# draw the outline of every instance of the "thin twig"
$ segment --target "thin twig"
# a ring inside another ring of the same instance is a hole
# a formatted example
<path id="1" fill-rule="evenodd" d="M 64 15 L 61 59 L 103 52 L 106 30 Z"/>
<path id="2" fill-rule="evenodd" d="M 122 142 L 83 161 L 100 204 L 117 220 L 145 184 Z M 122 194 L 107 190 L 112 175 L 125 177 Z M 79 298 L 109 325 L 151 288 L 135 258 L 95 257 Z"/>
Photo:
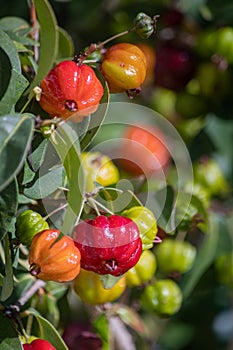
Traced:
<path id="1" fill-rule="evenodd" d="M 31 1 L 30 10 L 30 17 L 32 28 L 31 36 L 34 41 L 35 39 L 36 43 L 39 39 L 39 32 L 37 20 L 36 11 L 35 6 L 33 1 Z M 34 53 L 35 61 L 38 62 L 39 58 L 39 50 L 37 45 L 34 45 Z"/>

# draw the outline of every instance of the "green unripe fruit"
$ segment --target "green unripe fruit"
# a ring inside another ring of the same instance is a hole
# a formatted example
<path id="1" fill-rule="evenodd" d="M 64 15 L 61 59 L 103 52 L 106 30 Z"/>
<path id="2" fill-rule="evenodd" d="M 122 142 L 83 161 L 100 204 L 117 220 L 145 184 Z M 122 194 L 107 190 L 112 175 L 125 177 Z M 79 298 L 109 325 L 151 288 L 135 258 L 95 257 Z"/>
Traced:
<path id="1" fill-rule="evenodd" d="M 188 182 L 185 187 L 185 191 L 194 195 L 200 200 L 205 208 L 208 208 L 210 204 L 210 193 L 208 188 L 201 183 L 196 181 L 192 182 Z"/>
<path id="2" fill-rule="evenodd" d="M 173 280 L 169 279 L 165 279 L 163 280 L 159 280 L 154 283 L 150 285 L 146 286 L 142 294 L 141 299 L 142 306 L 147 312 L 153 311 L 160 315 L 167 315 L 167 316 L 175 314 L 180 309 L 182 302 L 182 293 L 179 287 Z"/>
<path id="3" fill-rule="evenodd" d="M 153 245 L 158 229 L 157 228 L 157 223 L 153 213 L 147 208 L 142 206 L 136 206 L 122 212 L 122 215 L 127 217 L 131 219 L 135 222 L 138 227 L 142 241 L 142 248 L 143 250 L 148 249 L 150 249 Z"/>
<path id="4" fill-rule="evenodd" d="M 125 275 L 126 279 L 126 285 L 130 287 L 134 287 L 139 286 L 146 282 L 147 282 L 152 278 L 155 273 L 157 265 L 155 256 L 152 251 L 148 250 L 144 250 L 146 251 L 143 251 L 141 256 L 138 262 L 134 267 L 127 271 Z"/>
<path id="5" fill-rule="evenodd" d="M 159 269 L 163 272 L 167 273 L 176 271 L 182 273 L 186 272 L 191 269 L 195 259 L 196 255 L 196 248 L 186 241 L 180 241 L 168 238 L 165 238 L 156 248 L 156 256 Z"/>
<path id="6" fill-rule="evenodd" d="M 216 31 L 216 53 L 224 57 L 229 63 L 233 63 L 233 28 L 231 27 L 222 27 Z"/>
<path id="7" fill-rule="evenodd" d="M 197 41 L 197 50 L 201 56 L 209 57 L 215 54 L 219 55 L 226 59 L 229 64 L 233 63 L 233 28 L 228 26 L 229 27 L 223 27 L 216 30 L 211 29 L 211 30 L 201 33 Z"/>
<path id="8" fill-rule="evenodd" d="M 198 117 L 207 113 L 208 109 L 208 105 L 206 100 L 201 96 L 191 94 L 187 92 L 182 92 L 178 94 L 177 95 L 176 104 L 175 106 L 176 110 L 182 117 L 187 118 L 193 118 Z"/>
<path id="9" fill-rule="evenodd" d="M 215 263 L 215 266 L 217 274 L 217 278 L 219 282 L 220 283 L 230 287 L 231 288 L 233 288 L 233 250 L 232 252 L 226 253 L 218 257 Z"/>
<path id="10" fill-rule="evenodd" d="M 197 79 L 199 86 L 201 95 L 212 98 L 216 96 L 219 98 L 219 96 L 223 96 L 228 92 L 231 87 L 231 75 L 229 74 L 229 70 L 224 70 L 220 69 L 217 65 L 210 62 L 200 63 L 197 69 L 196 79 Z"/>
<path id="11" fill-rule="evenodd" d="M 228 186 L 222 170 L 217 162 L 213 159 L 204 159 L 194 165 L 194 176 L 195 180 L 204 186 L 209 191 L 210 195 L 217 195 L 226 193 L 228 189 Z"/>
<path id="12" fill-rule="evenodd" d="M 44 230 L 50 229 L 48 223 L 44 220 L 40 214 L 34 211 L 30 210 L 26 210 L 19 215 L 16 221 L 16 236 L 20 241 L 21 243 L 25 245 L 30 246 L 33 237 L 38 233 Z"/>

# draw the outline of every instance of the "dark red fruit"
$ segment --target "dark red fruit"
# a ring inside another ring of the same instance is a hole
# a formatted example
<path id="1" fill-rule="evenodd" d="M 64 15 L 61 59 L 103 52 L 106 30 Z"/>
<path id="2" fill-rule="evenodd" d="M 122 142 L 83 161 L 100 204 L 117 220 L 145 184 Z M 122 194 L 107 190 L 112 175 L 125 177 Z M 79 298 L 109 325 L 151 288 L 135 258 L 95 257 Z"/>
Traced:
<path id="1" fill-rule="evenodd" d="M 157 58 L 155 69 L 155 83 L 157 86 L 161 86 L 168 89 L 177 90 L 181 89 L 190 81 L 194 74 L 196 65 L 195 62 L 195 58 L 192 52 L 187 48 L 181 47 L 177 47 L 169 43 L 165 43 L 160 45 L 156 51 L 156 60 Z"/>
<path id="2" fill-rule="evenodd" d="M 65 327 L 64 332 L 62 337 L 64 340 L 69 349 L 70 350 L 84 349 L 93 350 L 101 350 L 103 345 L 101 340 L 98 336 L 98 335 L 92 332 L 91 329 L 90 325 L 85 323 L 82 321 L 78 322 L 80 323 L 70 323 Z M 77 346 L 78 343 L 78 348 Z"/>
<path id="3" fill-rule="evenodd" d="M 168 8 L 165 13 L 161 16 L 160 20 L 164 27 L 176 27 L 181 25 L 184 19 L 184 14 L 179 10 L 175 8 Z"/>
<path id="4" fill-rule="evenodd" d="M 92 220 L 86 220 L 77 225 L 74 231 L 73 236 L 76 246 L 80 249 L 81 257 L 81 267 L 87 270 L 93 271 L 99 274 L 110 274 L 116 276 L 122 275 L 137 263 L 140 257 L 142 250 L 142 243 L 137 225 L 130 219 L 122 216 L 112 215 L 108 217 L 101 215 Z"/>

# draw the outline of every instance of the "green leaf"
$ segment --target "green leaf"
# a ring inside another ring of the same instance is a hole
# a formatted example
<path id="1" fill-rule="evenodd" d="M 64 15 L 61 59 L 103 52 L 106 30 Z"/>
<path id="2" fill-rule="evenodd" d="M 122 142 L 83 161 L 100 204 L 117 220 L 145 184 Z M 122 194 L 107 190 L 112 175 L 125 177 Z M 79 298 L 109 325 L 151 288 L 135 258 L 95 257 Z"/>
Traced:
<path id="1" fill-rule="evenodd" d="M 4 301 L 9 298 L 13 291 L 13 272 L 11 256 L 9 240 L 9 236 L 5 236 L 4 248 L 5 256 L 5 275 L 3 279 L 3 285 L 2 287 L 0 300 L 3 301 Z"/>
<path id="2" fill-rule="evenodd" d="M 38 323 L 38 332 L 37 336 L 50 342 L 56 349 L 63 350 L 69 350 L 58 332 L 50 322 L 46 319 L 38 314 L 36 310 L 32 309 L 29 309 L 28 312 L 29 314 L 34 316 L 36 319 Z"/>
<path id="3" fill-rule="evenodd" d="M 0 118 L 0 192 L 13 180 L 13 178 L 17 175 L 21 169 L 25 160 L 30 144 L 32 137 L 34 124 L 32 116 L 22 115 L 7 115 Z"/>
<path id="4" fill-rule="evenodd" d="M 80 143 L 81 149 L 82 151 L 86 149 L 87 147 L 91 142 L 97 133 L 100 127 L 103 122 L 106 115 L 108 109 L 109 97 L 109 92 L 107 84 L 101 73 L 97 70 L 95 70 L 95 72 L 98 78 L 102 84 L 104 89 L 104 93 L 99 106 L 96 112 L 92 114 L 89 120 L 88 130 L 85 134 L 83 138 L 81 138 Z"/>
<path id="5" fill-rule="evenodd" d="M 122 277 L 122 275 L 118 277 L 113 276 L 109 274 L 105 275 L 100 275 L 100 279 L 104 289 L 111 289 Z"/>
<path id="6" fill-rule="evenodd" d="M 65 215 L 63 225 L 61 231 L 65 234 L 69 234 L 71 233 L 76 222 L 78 217 L 80 216 L 83 205 L 84 183 L 84 178 L 81 166 L 79 144 L 77 135 L 69 124 L 65 123 L 56 129 L 56 134 L 52 141 L 53 145 L 57 152 L 64 166 L 68 180 L 69 186 L 69 191 L 67 196 L 68 206 Z"/>
<path id="7" fill-rule="evenodd" d="M 31 187 L 26 187 L 24 190 L 24 195 L 25 195 L 30 198 L 35 199 L 39 199 L 44 198 L 56 191 L 59 186 L 62 186 L 63 180 L 63 168 L 61 166 L 50 169 L 46 174 L 40 176 L 39 172 L 35 181 L 33 179 L 32 185 L 28 184 L 26 185 Z"/>
<path id="8" fill-rule="evenodd" d="M 25 294 L 25 293 L 31 286 L 34 282 L 35 281 L 33 277 L 27 272 L 29 271 L 23 272 L 22 272 L 18 270 L 14 270 L 14 275 L 17 282 L 14 287 L 13 293 L 11 295 L 4 303 L 4 306 L 12 305 L 16 304 L 20 297 Z"/>
<path id="9" fill-rule="evenodd" d="M 71 36 L 63 29 L 59 27 L 58 29 L 59 33 L 59 45 L 58 49 L 57 60 L 58 60 L 71 57 L 74 55 L 74 45 Z"/>
<path id="10" fill-rule="evenodd" d="M 58 42 L 58 37 L 59 37 L 56 18 L 51 6 L 47 0 L 34 0 L 34 3 L 38 19 L 40 26 L 40 54 L 38 68 L 37 73 L 34 79 L 30 85 L 27 93 L 31 91 L 34 87 L 40 84 L 40 83 L 47 74 L 52 67 L 57 54 Z"/>
<path id="11" fill-rule="evenodd" d="M 55 326 L 57 326 L 58 325 L 60 316 L 56 298 L 50 293 L 45 293 L 42 295 L 36 295 L 34 299 L 33 299 L 36 310 L 44 317 Z"/>
<path id="12" fill-rule="evenodd" d="M 217 216 L 212 214 L 209 218 L 209 230 L 208 234 L 204 238 L 204 240 L 200 247 L 198 247 L 197 255 L 193 266 L 189 273 L 184 276 L 181 282 L 181 287 L 184 298 L 187 298 L 191 293 L 197 284 L 202 275 L 204 274 L 213 262 L 215 258 L 218 244 L 219 234 L 219 220 Z"/>
<path id="13" fill-rule="evenodd" d="M 116 302 L 113 306 L 112 310 L 116 315 L 120 317 L 120 318 L 126 325 L 130 327 L 135 331 L 140 334 L 144 334 L 146 333 L 146 329 L 144 324 L 142 320 L 134 309 L 123 304 L 117 303 Z"/>
<path id="14" fill-rule="evenodd" d="M 29 154 L 28 159 L 29 163 L 35 173 L 38 170 L 42 164 L 44 160 L 46 151 L 48 146 L 48 139 L 43 139 L 41 142 L 34 147 L 34 142 L 32 146 L 35 148 L 32 153 Z"/>
<path id="15" fill-rule="evenodd" d="M 32 171 L 27 161 L 26 161 L 24 166 L 23 175 L 23 179 L 21 183 L 21 185 L 24 185 L 30 183 L 28 182 L 32 182 L 35 176 L 36 175 L 34 171 Z"/>
<path id="16" fill-rule="evenodd" d="M 2 86 L 0 89 L 0 116 L 11 112 L 15 104 L 27 86 L 28 82 L 21 73 L 21 66 L 17 50 L 14 44 L 8 35 L 4 32 L 0 30 L 0 81 L 3 82 Z"/>
<path id="17" fill-rule="evenodd" d="M 1 323 L 0 332 L 0 350 L 23 350 L 18 334 L 13 324 L 13 322 L 2 313 L 0 311 L 0 325 Z"/>
<path id="18" fill-rule="evenodd" d="M 14 107 L 19 98 L 20 97 L 27 86 L 28 85 L 28 81 L 26 80 L 22 74 L 20 74 L 14 70 L 12 70 L 11 75 L 11 81 L 5 94 L 0 103 L 0 115 L 3 115 L 9 113 L 14 112 Z"/>
<path id="19" fill-rule="evenodd" d="M 109 350 L 110 346 L 109 341 L 109 323 L 106 315 L 105 314 L 101 314 L 98 318 L 97 317 L 93 323 L 93 327 L 100 337 L 103 343 L 103 350 Z"/>
<path id="20" fill-rule="evenodd" d="M 13 16 L 7 16 L 0 19 L 0 30 L 7 31 L 20 32 L 21 34 L 30 31 L 30 27 L 28 23 L 22 18 Z"/>
<path id="21" fill-rule="evenodd" d="M 0 240 L 3 239 L 3 238 L 8 231 L 10 225 L 16 214 L 17 209 L 18 195 L 18 190 L 16 180 L 14 180 L 1 192 L 0 193 Z"/>

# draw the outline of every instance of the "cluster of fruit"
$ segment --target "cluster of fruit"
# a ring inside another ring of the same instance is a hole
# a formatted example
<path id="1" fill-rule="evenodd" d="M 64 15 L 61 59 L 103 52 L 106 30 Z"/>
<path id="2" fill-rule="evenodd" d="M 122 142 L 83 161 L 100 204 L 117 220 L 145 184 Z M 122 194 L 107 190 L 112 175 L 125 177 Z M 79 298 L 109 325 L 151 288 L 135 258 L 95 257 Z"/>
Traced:
<path id="1" fill-rule="evenodd" d="M 50 227 L 38 212 L 29 209 L 20 213 L 16 222 L 16 236 L 19 242 L 29 247 L 29 270 L 31 275 L 45 281 L 70 282 L 74 291 L 85 304 L 98 305 L 117 300 L 128 289 L 142 286 L 140 297 L 140 305 L 143 311 L 169 316 L 178 312 L 182 304 L 182 293 L 178 281 L 179 277 L 192 269 L 196 256 L 196 247 L 186 239 L 181 240 L 179 234 L 169 238 L 165 232 L 161 244 L 154 246 L 158 232 L 157 222 L 153 212 L 143 205 L 134 205 L 116 214 L 97 211 L 79 222 L 74 228 L 71 236 L 63 234 L 58 230 Z M 155 85 L 176 92 L 176 113 L 188 118 L 196 117 L 206 112 L 208 104 L 205 99 L 211 97 L 222 73 L 212 61 L 208 63 L 209 71 L 216 71 L 219 76 L 212 78 L 216 85 L 206 86 L 207 80 L 201 81 L 203 67 L 199 66 L 197 71 L 195 57 L 192 51 L 185 46 L 176 46 L 162 38 L 156 52 L 156 58 L 145 45 L 135 45 L 127 43 L 119 43 L 106 49 L 102 46 L 89 49 L 72 60 L 66 60 L 59 63 L 51 70 L 41 83 L 39 101 L 40 106 L 50 117 L 79 123 L 87 116 L 96 111 L 103 96 L 104 89 L 96 71 L 85 60 L 98 52 L 98 68 L 107 83 L 110 93 L 126 92 L 130 97 L 139 91 L 142 84 L 152 84 L 152 74 L 155 75 Z M 121 151 L 122 158 L 117 162 L 121 168 L 136 176 L 144 174 L 151 176 L 160 168 L 165 169 L 171 161 L 165 138 L 161 131 L 151 126 L 149 131 L 146 127 L 133 125 L 126 128 Z M 82 152 L 80 157 L 85 179 L 85 188 L 86 198 L 93 198 L 96 194 L 95 182 L 102 188 L 116 184 L 120 178 L 120 171 L 108 156 L 97 152 Z M 221 194 L 228 188 L 219 166 L 213 160 L 203 159 L 194 166 L 194 191 L 208 209 L 210 197 Z M 55 349 L 46 340 L 36 339 L 32 343 L 23 345 L 25 349 Z M 201 42 L 208 40 L 211 56 L 215 48 L 211 41 L 218 42 L 226 31 L 222 31 L 215 35 L 213 33 L 200 39 Z M 218 54 L 231 64 L 230 53 L 219 44 Z M 154 28 L 149 21 L 149 27 L 137 30 L 145 38 Z M 180 28 L 183 17 L 178 11 L 172 18 L 178 19 L 172 25 Z M 227 259 L 219 259 L 216 265 L 219 272 L 225 268 Z M 198 110 L 191 108 L 191 115 L 184 110 L 187 102 L 190 109 L 190 101 L 194 101 L 194 105 Z M 106 287 L 102 276 L 113 277 L 111 286 Z M 230 276 L 223 283 L 232 283 L 232 271 Z M 137 19 L 140 24 L 142 13 Z M 155 93 L 162 93 L 162 88 Z M 44 132 L 42 123 L 40 131 Z"/>
<path id="2" fill-rule="evenodd" d="M 159 315 L 172 315 L 180 309 L 182 302 L 182 292 L 174 278 L 173 273 L 182 274 L 190 270 L 194 262 L 196 254 L 196 248 L 188 242 L 169 238 L 165 235 L 162 242 L 154 248 L 154 243 L 159 234 L 156 220 L 154 214 L 147 208 L 143 206 L 133 206 L 123 211 L 120 215 L 98 215 L 93 219 L 87 219 L 82 221 L 74 228 L 72 237 L 62 234 L 56 229 L 50 229 L 48 224 L 39 213 L 32 210 L 28 210 L 21 212 L 16 221 L 16 235 L 19 241 L 29 247 L 29 255 L 30 273 L 38 278 L 46 281 L 67 282 L 72 281 L 71 285 L 74 291 L 85 304 L 98 305 L 115 301 L 128 289 L 142 287 L 140 299 L 142 310 L 153 312 Z M 110 158 L 98 152 L 86 152 L 81 155 L 84 173 L 87 179 L 86 190 L 92 192 L 96 181 L 102 186 L 109 186 L 119 181 L 119 171 Z M 105 287 L 101 275 L 111 275 L 117 278 L 111 286 Z M 31 344 L 25 344 L 24 348 L 37 349 L 37 343 L 35 339 Z M 42 344 L 46 349 L 50 349 L 46 343 Z M 155 277 L 158 271 L 158 278 Z"/>

